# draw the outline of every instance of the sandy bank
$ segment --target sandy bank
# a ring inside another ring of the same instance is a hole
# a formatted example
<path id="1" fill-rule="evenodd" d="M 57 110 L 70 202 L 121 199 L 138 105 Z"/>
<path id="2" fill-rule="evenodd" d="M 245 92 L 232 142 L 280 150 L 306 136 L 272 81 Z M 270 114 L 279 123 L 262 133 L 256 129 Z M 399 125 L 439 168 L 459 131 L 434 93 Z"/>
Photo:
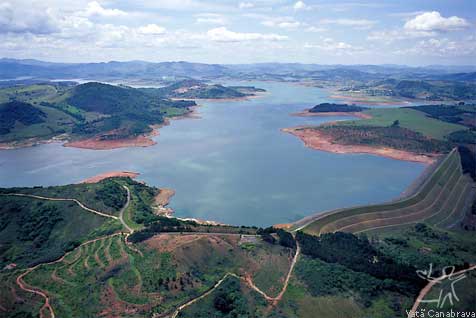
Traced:
<path id="1" fill-rule="evenodd" d="M 110 172 L 106 172 L 83 180 L 79 183 L 96 183 L 100 181 L 108 178 L 117 177 L 126 177 L 135 178 L 140 175 L 138 174 L 140 173 L 125 171 L 112 171 Z"/>
<path id="2" fill-rule="evenodd" d="M 292 128 L 286 128 L 281 131 L 286 132 L 298 137 L 303 141 L 306 146 L 313 149 L 335 153 L 345 154 L 350 153 L 361 153 L 372 154 L 394 159 L 399 160 L 417 162 L 427 164 L 431 164 L 436 160 L 438 155 L 434 154 L 419 154 L 406 151 L 382 147 L 374 147 L 362 145 L 344 145 L 335 143 L 333 137 L 314 129 L 303 127 L 296 127 Z"/>
<path id="3" fill-rule="evenodd" d="M 281 224 L 277 224 L 273 225 L 273 228 L 280 229 L 289 229 L 291 228 L 293 224 L 291 223 L 283 223 Z"/>
<path id="4" fill-rule="evenodd" d="M 172 217 L 174 210 L 171 208 L 166 206 L 169 204 L 171 197 L 175 196 L 175 191 L 172 189 L 165 188 L 161 188 L 158 194 L 155 196 L 154 201 L 153 208 L 155 212 L 156 215 L 171 217 Z"/>
<path id="5" fill-rule="evenodd" d="M 104 140 L 99 136 L 81 140 L 67 142 L 62 146 L 94 150 L 108 150 L 120 148 L 139 147 L 148 147 L 156 144 L 152 137 L 160 135 L 159 129 L 170 124 L 170 120 L 174 120 L 190 118 L 200 118 L 196 110 L 196 106 L 191 106 L 189 112 L 185 114 L 168 118 L 164 118 L 164 122 L 161 124 L 151 126 L 152 130 L 150 133 L 130 138 L 120 139 Z"/>
<path id="6" fill-rule="evenodd" d="M 363 119 L 369 119 L 373 117 L 369 114 L 368 114 L 361 112 L 310 112 L 311 111 L 307 110 L 304 111 L 290 114 L 293 116 L 306 117 L 322 117 L 343 116 L 351 116 Z"/>
<path id="7" fill-rule="evenodd" d="M 175 191 L 172 189 L 165 188 L 161 188 L 159 194 L 154 197 L 155 204 L 165 206 L 169 204 L 171 197 L 173 197 L 175 195 Z"/>
<path id="8" fill-rule="evenodd" d="M 100 136 L 76 141 L 67 142 L 62 146 L 69 147 L 96 150 L 108 150 L 120 148 L 131 147 L 149 147 L 157 143 L 151 139 L 151 137 L 159 135 L 158 129 L 154 129 L 152 133 L 146 135 L 142 135 L 132 138 L 121 139 L 107 140 L 103 140 Z"/>
<path id="9" fill-rule="evenodd" d="M 18 141 L 5 142 L 1 143 L 0 144 L 0 150 L 9 150 L 30 147 L 45 144 L 57 143 L 61 143 L 65 141 L 67 137 L 66 133 L 61 135 L 55 136 L 49 139 L 30 138 Z"/>

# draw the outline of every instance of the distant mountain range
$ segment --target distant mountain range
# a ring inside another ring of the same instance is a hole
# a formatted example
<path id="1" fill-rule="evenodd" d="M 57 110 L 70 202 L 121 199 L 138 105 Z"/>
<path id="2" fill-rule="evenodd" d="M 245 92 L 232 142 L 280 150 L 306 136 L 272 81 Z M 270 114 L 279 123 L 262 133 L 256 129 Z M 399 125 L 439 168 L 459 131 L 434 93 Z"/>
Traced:
<path id="1" fill-rule="evenodd" d="M 330 65 L 287 63 L 229 64 L 224 65 L 183 62 L 164 62 L 156 63 L 141 61 L 89 63 L 58 63 L 48 62 L 31 59 L 16 59 L 2 58 L 0 62 L 0 78 L 5 79 L 89 79 L 122 79 L 126 78 L 147 80 L 182 79 L 188 78 L 207 79 L 225 78 L 290 80 L 304 78 L 319 80 L 350 80 L 363 81 L 384 79 L 390 77 L 402 79 L 423 79 L 469 81 L 476 81 L 476 66 L 446 66 L 436 65 L 421 67 L 414 67 L 398 65 Z"/>

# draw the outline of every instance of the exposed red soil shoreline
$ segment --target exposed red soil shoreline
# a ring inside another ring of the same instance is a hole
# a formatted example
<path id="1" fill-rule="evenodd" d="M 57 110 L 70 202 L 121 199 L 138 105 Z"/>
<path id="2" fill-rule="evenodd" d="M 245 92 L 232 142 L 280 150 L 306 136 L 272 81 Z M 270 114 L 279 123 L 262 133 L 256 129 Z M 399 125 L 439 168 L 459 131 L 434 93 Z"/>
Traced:
<path id="1" fill-rule="evenodd" d="M 155 145 L 157 143 L 151 138 L 160 135 L 159 129 L 170 124 L 170 119 L 175 120 L 189 118 L 200 118 L 195 109 L 198 106 L 193 106 L 188 113 L 182 115 L 164 119 L 164 123 L 151 126 L 152 130 L 150 133 L 131 138 L 107 140 L 101 139 L 101 136 L 80 140 L 68 142 L 62 145 L 65 147 L 70 147 L 94 150 L 108 150 L 120 148 L 139 147 L 147 147 Z"/>
<path id="2" fill-rule="evenodd" d="M 302 140 L 307 147 L 317 150 L 343 154 L 352 153 L 361 153 L 372 154 L 394 159 L 399 160 L 424 163 L 425 164 L 432 164 L 437 159 L 438 155 L 436 154 L 419 154 L 406 151 L 382 147 L 375 147 L 360 145 L 344 145 L 335 143 L 333 136 L 321 132 L 317 130 L 306 127 L 296 127 L 292 128 L 285 128 L 281 131 L 286 132 L 298 137 Z"/>
<path id="3" fill-rule="evenodd" d="M 166 188 L 162 188 L 159 193 L 154 199 L 156 204 L 158 204 L 164 206 L 168 205 L 171 198 L 172 197 L 175 195 L 175 190 Z"/>
<path id="4" fill-rule="evenodd" d="M 308 109 L 304 111 L 290 114 L 293 116 L 306 117 L 323 117 L 344 116 L 350 116 L 357 117 L 363 119 L 369 119 L 373 117 L 369 114 L 368 114 L 361 112 L 310 112 Z"/>
<path id="5" fill-rule="evenodd" d="M 108 150 L 120 148 L 131 147 L 146 147 L 151 146 L 157 143 L 151 139 L 151 137 L 159 135 L 159 131 L 157 129 L 153 129 L 151 133 L 146 135 L 142 135 L 132 138 L 123 139 L 103 140 L 100 136 L 81 140 L 68 142 L 63 145 L 65 147 L 70 147 L 86 149 L 97 150 Z"/>
<path id="6" fill-rule="evenodd" d="M 106 172 L 83 180 L 79 183 L 96 183 L 108 178 L 119 177 L 126 177 L 135 178 L 140 175 L 139 173 L 127 171 L 113 171 L 109 172 Z"/>

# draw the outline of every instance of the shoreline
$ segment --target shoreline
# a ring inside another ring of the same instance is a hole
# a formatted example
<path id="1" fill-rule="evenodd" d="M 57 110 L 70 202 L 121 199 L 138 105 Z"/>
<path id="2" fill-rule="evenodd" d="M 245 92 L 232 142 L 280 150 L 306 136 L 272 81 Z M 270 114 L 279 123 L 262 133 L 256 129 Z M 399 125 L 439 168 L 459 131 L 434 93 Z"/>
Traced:
<path id="1" fill-rule="evenodd" d="M 265 91 L 267 92 L 257 92 L 252 95 L 242 96 L 244 97 L 223 98 L 171 98 L 171 100 L 179 100 L 192 101 L 213 102 L 226 102 L 245 101 L 260 98 L 265 96 L 269 94 L 269 92 Z"/>
<path id="2" fill-rule="evenodd" d="M 95 137 L 74 141 L 69 141 L 62 145 L 65 147 L 69 147 L 93 150 L 109 150 L 121 148 L 140 147 L 146 147 L 151 146 L 157 143 L 150 138 L 160 134 L 157 128 L 153 128 L 152 133 L 141 135 L 133 138 L 110 140 L 101 140 L 100 137 Z"/>
<path id="3" fill-rule="evenodd" d="M 375 147 L 360 145 L 348 145 L 336 144 L 331 136 L 323 134 L 323 133 L 305 126 L 303 127 L 297 126 L 299 127 L 285 128 L 281 129 L 281 131 L 292 134 L 300 139 L 306 147 L 317 150 L 340 154 L 370 154 L 398 160 L 422 163 L 426 165 L 429 165 L 435 162 L 439 156 L 436 154 L 418 154 L 407 151 L 381 147 Z"/>
<path id="4" fill-rule="evenodd" d="M 196 110 L 199 105 L 195 106 L 191 106 L 188 113 L 181 115 L 164 118 L 164 122 L 160 124 L 151 125 L 152 131 L 148 133 L 131 138 L 112 140 L 100 140 L 99 137 L 95 137 L 74 141 L 69 141 L 63 144 L 64 147 L 68 147 L 95 150 L 109 150 L 122 148 L 143 147 L 148 147 L 157 144 L 152 138 L 160 135 L 160 128 L 169 125 L 171 120 L 178 120 L 192 118 L 197 119 L 201 118 Z"/>
<path id="5" fill-rule="evenodd" d="M 63 134 L 61 135 L 55 136 L 48 139 L 46 139 L 30 138 L 25 140 L 8 142 L 0 143 L 0 150 L 12 150 L 32 147 L 45 144 L 59 143 L 63 143 L 68 140 L 67 139 L 67 135 Z"/>
<path id="6" fill-rule="evenodd" d="M 141 174 L 140 173 L 128 171 L 109 171 L 111 172 L 106 172 L 90 177 L 87 178 L 79 182 L 80 184 L 85 183 L 96 183 L 109 178 L 120 177 L 129 177 L 133 179 L 139 176 Z"/>
<path id="7" fill-rule="evenodd" d="M 176 116 L 165 117 L 163 123 L 149 126 L 153 129 L 151 132 L 130 138 L 111 140 L 100 140 L 100 136 L 98 136 L 77 140 L 68 140 L 68 135 L 64 134 L 45 139 L 31 138 L 24 140 L 0 143 L 0 150 L 12 150 L 32 147 L 45 144 L 62 143 L 62 147 L 67 147 L 92 150 L 108 150 L 124 148 L 141 147 L 147 147 L 155 145 L 157 143 L 152 138 L 160 135 L 159 129 L 170 124 L 170 120 L 189 119 L 187 118 L 197 119 L 201 118 L 196 109 L 199 105 L 189 107 L 189 112 L 185 114 Z"/>
<path id="8" fill-rule="evenodd" d="M 167 188 L 160 188 L 158 193 L 154 198 L 154 202 L 153 206 L 152 206 L 156 215 L 163 216 L 171 218 L 174 212 L 173 208 L 167 207 L 171 199 L 175 194 L 175 190 Z"/>

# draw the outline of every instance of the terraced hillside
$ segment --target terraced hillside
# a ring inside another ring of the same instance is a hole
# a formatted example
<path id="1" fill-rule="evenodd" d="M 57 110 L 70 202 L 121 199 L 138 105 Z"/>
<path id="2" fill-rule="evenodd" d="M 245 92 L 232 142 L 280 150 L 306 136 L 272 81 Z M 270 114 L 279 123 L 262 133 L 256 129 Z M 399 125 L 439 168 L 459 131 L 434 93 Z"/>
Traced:
<path id="1" fill-rule="evenodd" d="M 470 201 L 475 191 L 474 183 L 468 175 L 463 174 L 461 165 L 460 156 L 457 150 L 453 149 L 434 171 L 416 193 L 409 197 L 396 201 L 382 204 L 363 206 L 338 210 L 317 216 L 314 220 L 309 220 L 305 223 L 297 224 L 296 228 L 301 229 L 305 232 L 316 235 L 340 231 L 355 233 L 393 229 L 423 222 L 443 228 L 451 228 L 458 224 L 462 219 L 466 210 L 470 205 Z"/>
<path id="2" fill-rule="evenodd" d="M 222 282 L 226 284 L 237 279 L 249 288 L 258 288 L 272 297 L 276 296 L 281 289 L 292 258 L 292 250 L 260 241 L 256 236 L 243 237 L 235 234 L 162 234 L 136 245 L 127 242 L 123 234 L 116 233 L 111 235 L 88 241 L 56 261 L 38 266 L 27 271 L 17 279 L 17 284 L 37 291 L 46 295 L 49 306 L 40 307 L 42 301 L 35 296 L 34 303 L 43 317 L 119 317 L 150 317 L 152 312 L 159 316 L 183 316 L 180 309 L 188 307 L 188 303 L 196 298 L 201 299 L 200 295 L 206 295 Z M 262 310 L 268 303 L 258 291 L 252 296 Z M 247 242 L 252 238 L 253 243 Z"/>

